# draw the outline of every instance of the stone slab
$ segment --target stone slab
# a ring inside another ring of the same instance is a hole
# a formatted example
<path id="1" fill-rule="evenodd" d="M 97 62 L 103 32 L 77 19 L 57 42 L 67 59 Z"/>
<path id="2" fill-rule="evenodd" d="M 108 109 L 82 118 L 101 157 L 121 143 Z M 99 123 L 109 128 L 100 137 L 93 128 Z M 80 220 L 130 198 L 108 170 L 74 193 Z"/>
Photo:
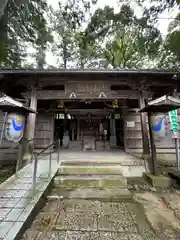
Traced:
<path id="1" fill-rule="evenodd" d="M 151 174 L 147 173 L 144 173 L 144 175 L 153 187 L 164 188 L 170 188 L 172 185 L 172 180 L 168 177 L 161 175 L 155 176 Z"/>
<path id="2" fill-rule="evenodd" d="M 58 175 L 85 175 L 89 174 L 89 175 L 93 174 L 100 175 L 100 174 L 104 175 L 109 174 L 116 175 L 116 174 L 120 175 L 121 173 L 121 166 L 119 165 L 114 165 L 92 166 L 94 165 L 90 166 L 77 165 L 75 166 L 61 166 L 58 171 Z"/>
<path id="3" fill-rule="evenodd" d="M 62 189 L 55 189 L 52 193 L 52 195 L 47 196 L 48 200 L 53 200 L 72 199 L 81 199 L 94 200 L 98 200 L 102 201 L 110 198 L 112 202 L 113 201 L 127 201 L 127 202 L 132 200 L 132 193 L 127 189 L 121 189 L 117 187 L 115 188 L 105 188 L 104 190 L 95 188 L 89 188 L 81 187 L 83 188 L 78 188 L 69 192 L 68 191 L 62 192 Z"/>
<path id="4" fill-rule="evenodd" d="M 70 166 L 79 165 L 88 165 L 92 166 L 105 165 L 111 165 L 128 166 L 144 166 L 144 160 L 133 156 L 129 154 L 124 152 L 123 150 L 109 151 L 92 151 L 88 152 L 78 151 L 69 151 L 63 150 L 61 153 L 61 161 L 62 165 L 72 165 Z M 144 173 L 145 171 L 145 166 L 144 168 Z"/>
<path id="5" fill-rule="evenodd" d="M 68 187 L 75 188 L 81 186 L 85 186 L 95 188 L 105 188 L 109 186 L 117 186 L 120 188 L 125 188 L 127 185 L 127 179 L 122 176 L 107 176 L 109 175 L 103 176 L 104 175 L 100 176 L 95 175 L 89 176 L 71 176 L 73 175 L 65 177 L 66 176 L 61 177 L 59 176 L 55 177 L 54 182 L 54 186 L 62 188 L 63 187 Z"/>

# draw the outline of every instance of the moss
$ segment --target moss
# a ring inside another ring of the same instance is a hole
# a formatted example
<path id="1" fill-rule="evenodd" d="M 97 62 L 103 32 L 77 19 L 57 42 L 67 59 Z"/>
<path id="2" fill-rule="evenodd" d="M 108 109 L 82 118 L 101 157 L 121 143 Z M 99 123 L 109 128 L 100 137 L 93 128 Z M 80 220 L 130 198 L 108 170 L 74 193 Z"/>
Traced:
<path id="1" fill-rule="evenodd" d="M 68 168 L 70 167 L 65 168 L 65 167 L 59 169 L 58 174 L 59 175 L 66 175 L 71 174 L 69 175 L 79 174 L 77 175 L 86 174 L 84 175 L 89 174 L 121 174 L 120 169 L 120 168 L 116 167 L 118 168 L 106 167 L 97 168 L 93 166 L 91 167 L 74 167 Z"/>

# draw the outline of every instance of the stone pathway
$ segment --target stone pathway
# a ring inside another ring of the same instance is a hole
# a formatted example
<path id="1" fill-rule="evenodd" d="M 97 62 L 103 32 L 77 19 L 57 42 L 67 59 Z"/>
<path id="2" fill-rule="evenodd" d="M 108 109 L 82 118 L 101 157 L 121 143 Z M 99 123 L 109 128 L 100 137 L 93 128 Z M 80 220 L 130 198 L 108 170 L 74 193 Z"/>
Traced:
<path id="1" fill-rule="evenodd" d="M 143 215 L 140 214 L 138 204 L 131 202 L 123 203 L 125 202 L 106 202 L 86 200 L 73 200 L 50 201 L 38 215 L 29 230 L 27 230 L 22 239 L 30 240 L 34 239 L 39 240 L 61 240 L 59 239 L 68 240 L 132 240 L 158 240 L 149 227 Z"/>
<path id="2" fill-rule="evenodd" d="M 36 192 L 33 200 L 32 197 L 32 178 L 33 164 L 28 165 L 18 172 L 17 177 L 15 174 L 0 185 L 0 240 L 8 240 L 19 239 L 18 236 L 23 228 L 26 221 L 31 215 L 34 210 L 36 210 L 36 207 L 40 200 L 44 192 L 48 187 L 58 168 L 56 161 L 53 161 L 51 170 L 51 174 L 49 177 L 48 172 L 49 168 L 47 162 L 39 160 L 38 164 L 37 173 L 37 177 Z"/>
<path id="3" fill-rule="evenodd" d="M 177 240 L 180 235 L 180 222 L 172 208 L 173 204 L 172 199 L 176 199 L 176 209 L 179 210 L 178 199 L 180 203 L 180 197 L 174 198 L 174 194 L 170 199 L 165 199 L 165 193 L 160 195 L 146 191 L 139 193 L 133 191 L 129 192 L 126 185 L 120 186 L 116 180 L 114 187 L 109 184 L 103 188 L 102 186 L 83 186 L 76 184 L 72 186 L 65 186 L 60 182 L 59 188 L 54 188 L 51 194 L 57 194 L 55 198 L 49 197 L 45 206 L 42 210 L 39 204 L 52 179 L 56 173 L 58 167 L 56 161 L 57 155 L 53 154 L 53 159 L 51 175 L 48 178 L 48 164 L 45 158 L 39 161 L 37 175 L 36 195 L 32 200 L 32 165 L 28 165 L 18 173 L 18 176 L 13 176 L 0 185 L 0 240 L 19 240 L 21 235 L 23 240 L 107 240 Z M 142 169 L 134 172 L 134 167 L 138 166 L 144 167 L 141 161 L 125 154 L 121 155 L 109 153 L 78 153 L 70 152 L 67 156 L 63 150 L 60 158 L 62 163 L 66 165 L 65 161 L 71 161 L 72 166 L 75 159 L 84 166 L 80 169 L 74 165 L 76 171 L 82 172 L 83 168 L 86 166 L 88 174 L 92 167 L 96 168 L 98 164 L 102 164 L 104 168 L 109 163 L 115 165 L 119 163 L 120 167 L 115 174 L 121 174 L 126 175 L 122 170 L 124 166 L 128 167 L 133 165 L 133 170 L 129 172 L 135 175 L 141 175 Z M 22 231 L 28 222 L 32 224 L 22 237 Z M 36 217 L 34 221 L 29 221 L 34 211 Z M 169 208 L 165 201 L 169 202 Z M 70 175 L 75 173 L 70 171 Z M 93 170 L 93 174 L 97 174 Z M 89 167 L 89 160 L 91 166 Z"/>
<path id="4" fill-rule="evenodd" d="M 134 197 L 127 196 L 123 196 L 122 192 L 116 188 L 109 189 L 108 194 L 107 193 L 107 189 L 101 191 L 102 197 L 101 199 L 97 190 L 97 198 L 99 195 L 99 200 L 95 199 L 93 195 L 91 199 L 84 199 L 79 195 L 91 195 L 96 190 L 82 188 L 72 189 L 59 189 L 54 188 L 44 208 L 39 213 L 33 222 L 31 226 L 25 233 L 22 240 L 73 240 L 177 240 L 180 235 L 180 222 L 173 213 L 163 201 L 163 197 L 165 193 L 161 194 L 149 192 L 134 193 Z"/>
<path id="5" fill-rule="evenodd" d="M 142 160 L 133 157 L 121 151 L 103 152 L 96 152 L 62 151 L 60 156 L 61 162 L 61 167 L 54 181 L 54 188 L 51 193 L 44 208 L 40 211 L 30 227 L 24 234 L 21 240 L 103 240 L 176 240 L 180 235 L 178 219 L 173 215 L 173 211 L 168 209 L 168 207 L 162 204 L 163 199 L 153 192 L 149 194 L 149 188 L 144 188 L 138 193 L 140 189 L 138 185 L 130 192 L 127 188 L 129 184 L 120 184 L 120 180 L 103 184 L 99 184 L 100 181 L 95 179 L 99 173 L 103 179 L 107 180 L 107 176 L 124 178 L 128 175 L 141 176 L 145 170 Z M 166 222 L 166 217 L 171 220 Z M 159 202 L 161 202 L 161 208 L 159 208 Z M 89 183 L 94 180 L 93 184 Z"/>

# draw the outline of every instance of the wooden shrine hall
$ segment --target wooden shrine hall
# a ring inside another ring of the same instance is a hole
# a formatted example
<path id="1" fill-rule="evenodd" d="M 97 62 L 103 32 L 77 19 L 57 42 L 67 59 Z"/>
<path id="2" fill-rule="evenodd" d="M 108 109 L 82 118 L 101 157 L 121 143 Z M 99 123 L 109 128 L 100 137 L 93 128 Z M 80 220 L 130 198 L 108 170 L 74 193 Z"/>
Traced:
<path id="1" fill-rule="evenodd" d="M 34 147 L 41 149 L 51 144 L 54 140 L 59 139 L 63 148 L 82 150 L 107 150 L 120 148 L 130 153 L 137 154 L 148 154 L 150 151 L 149 147 L 147 118 L 145 113 L 139 113 L 138 110 L 144 107 L 147 100 L 151 100 L 166 94 L 173 94 L 175 89 L 177 95 L 179 88 L 178 80 L 175 72 L 171 72 L 159 69 L 144 70 L 126 69 L 102 70 L 77 70 L 73 69 L 69 70 L 59 69 L 55 70 L 17 69 L 0 69 L 0 81 L 1 93 L 19 100 L 37 112 L 37 114 L 30 113 L 28 118 L 26 135 L 29 140 L 34 138 Z M 173 151 L 173 145 L 171 137 L 168 137 L 164 140 L 157 141 L 157 150 L 164 152 L 169 152 Z M 5 148 L 9 147 L 11 143 L 3 140 L 0 148 Z M 2 128 L 4 112 L 0 113 L 1 127 Z"/>

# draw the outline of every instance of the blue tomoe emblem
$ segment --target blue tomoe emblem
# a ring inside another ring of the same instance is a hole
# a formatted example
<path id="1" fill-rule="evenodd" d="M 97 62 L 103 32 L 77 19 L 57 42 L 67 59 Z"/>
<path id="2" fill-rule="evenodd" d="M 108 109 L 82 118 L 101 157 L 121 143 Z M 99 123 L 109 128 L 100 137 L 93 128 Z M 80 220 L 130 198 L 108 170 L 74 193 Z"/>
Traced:
<path id="1" fill-rule="evenodd" d="M 162 127 L 163 121 L 163 119 L 159 119 L 156 125 L 153 125 L 152 128 L 153 131 L 160 131 Z"/>
<path id="2" fill-rule="evenodd" d="M 21 125 L 17 125 L 16 122 L 16 120 L 14 119 L 12 119 L 12 125 L 15 131 L 19 131 L 23 130 L 24 126 L 24 122 L 21 123 Z"/>
<path id="3" fill-rule="evenodd" d="M 5 131 L 5 135 L 6 139 L 10 141 L 19 142 L 23 136 L 25 123 L 25 117 L 22 115 L 14 113 L 10 113 L 12 114 L 8 114 L 7 122 L 6 124 Z"/>

